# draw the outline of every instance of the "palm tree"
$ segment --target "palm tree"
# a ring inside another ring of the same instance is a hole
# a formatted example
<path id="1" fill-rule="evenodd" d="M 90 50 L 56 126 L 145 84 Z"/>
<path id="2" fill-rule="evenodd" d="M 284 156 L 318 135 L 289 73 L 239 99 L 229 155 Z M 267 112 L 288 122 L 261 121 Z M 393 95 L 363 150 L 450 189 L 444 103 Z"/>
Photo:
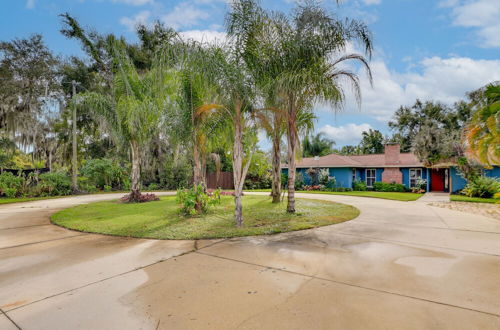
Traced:
<path id="1" fill-rule="evenodd" d="M 111 93 L 107 94 L 92 92 L 82 93 L 76 100 L 77 106 L 91 109 L 95 116 L 110 133 L 118 143 L 129 144 L 132 164 L 130 201 L 138 201 L 140 197 L 141 150 L 154 135 L 160 124 L 162 112 L 171 107 L 178 88 L 178 76 L 176 72 L 169 68 L 164 57 L 159 56 L 155 59 L 151 69 L 143 75 L 139 74 L 130 59 L 125 53 L 123 43 L 116 42 L 113 59 L 116 67 L 113 77 Z"/>
<path id="2" fill-rule="evenodd" d="M 500 84 L 489 84 L 484 91 L 486 103 L 474 113 L 469 125 L 466 130 L 466 142 L 468 143 L 469 151 L 483 163 L 489 165 L 500 164 Z"/>
<path id="3" fill-rule="evenodd" d="M 232 151 L 235 209 L 235 222 L 238 227 L 243 224 L 243 208 L 242 204 L 243 186 L 253 153 L 256 147 L 256 139 L 245 139 L 247 143 L 244 145 L 244 134 L 255 128 L 253 114 L 254 104 L 254 85 L 238 52 L 234 42 L 221 46 L 206 46 L 208 50 L 203 62 L 206 78 L 210 80 L 215 96 L 212 103 L 205 104 L 197 108 L 196 116 L 217 116 L 219 122 L 223 120 L 227 123 L 226 128 L 230 133 L 230 138 L 232 142 Z"/>
<path id="4" fill-rule="evenodd" d="M 213 50 L 207 45 L 192 41 L 183 44 L 182 48 L 178 54 L 180 66 L 181 86 L 179 102 L 180 117 L 179 126 L 173 130 L 178 137 L 182 137 L 186 140 L 191 141 L 194 166 L 193 167 L 193 182 L 195 186 L 202 184 L 206 185 L 205 179 L 206 163 L 207 157 L 218 158 L 214 155 L 210 155 L 214 145 L 218 136 L 216 133 L 220 133 L 221 120 L 210 111 L 215 108 L 212 104 L 216 98 L 214 83 L 210 78 L 213 74 L 213 63 L 209 60 L 211 57 L 210 52 Z"/>
<path id="5" fill-rule="evenodd" d="M 331 17 L 319 6 L 313 3 L 298 7 L 292 19 L 281 15 L 275 15 L 269 24 L 274 25 L 272 38 L 275 44 L 267 55 L 269 63 L 267 67 L 271 67 L 277 72 L 275 85 L 277 93 L 283 97 L 287 116 L 288 172 L 288 198 L 287 211 L 291 213 L 295 212 L 295 179 L 297 150 L 299 146 L 298 135 L 298 119 L 301 112 L 310 112 L 317 102 L 329 103 L 334 109 L 338 109 L 344 102 L 343 82 L 350 82 L 358 102 L 361 97 L 359 79 L 355 73 L 339 67 L 344 62 L 353 60 L 359 62 L 366 70 L 371 82 L 371 73 L 368 63 L 364 56 L 357 54 L 346 54 L 348 42 L 357 40 L 362 44 L 366 53 L 370 56 L 372 49 L 372 43 L 370 33 L 364 24 L 355 20 L 340 21 Z"/>
<path id="6" fill-rule="evenodd" d="M 302 156 L 305 157 L 324 156 L 333 152 L 332 148 L 335 144 L 334 141 L 324 137 L 324 133 L 319 133 L 311 137 L 307 135 L 304 139 L 302 143 Z"/>

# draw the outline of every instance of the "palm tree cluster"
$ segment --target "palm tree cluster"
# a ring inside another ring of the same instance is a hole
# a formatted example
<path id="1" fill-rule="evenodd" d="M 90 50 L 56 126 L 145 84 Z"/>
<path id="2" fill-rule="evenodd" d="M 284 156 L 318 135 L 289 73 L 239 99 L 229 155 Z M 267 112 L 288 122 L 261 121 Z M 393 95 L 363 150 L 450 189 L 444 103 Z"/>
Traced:
<path id="1" fill-rule="evenodd" d="M 129 44 L 122 38 L 85 31 L 70 14 L 61 14 L 65 28 L 61 31 L 66 37 L 78 40 L 89 57 L 85 61 L 73 57 L 60 66 L 57 93 L 60 99 L 60 116 L 54 126 L 59 129 L 49 137 L 57 140 L 50 150 L 58 150 L 61 164 L 68 160 L 71 141 L 70 110 L 76 110 L 77 118 L 79 154 L 82 145 L 91 146 L 96 153 L 102 152 L 131 158 L 131 201 L 139 200 L 141 192 L 141 173 L 159 173 L 162 163 L 192 163 L 192 185 L 204 185 L 207 162 L 220 163 L 221 156 L 231 155 L 235 191 L 235 224 L 241 226 L 243 222 L 242 198 L 243 184 L 257 146 L 258 130 L 264 130 L 272 142 L 272 202 L 279 202 L 281 193 L 281 153 L 286 139 L 288 178 L 287 212 L 295 213 L 295 168 L 300 146 L 299 135 L 307 135 L 313 129 L 315 104 L 329 104 L 335 112 L 344 104 L 346 84 L 351 87 L 358 101 L 361 97 L 359 78 L 346 63 L 354 62 L 364 68 L 371 82 L 371 74 L 368 62 L 373 47 L 370 32 L 362 22 L 350 19 L 340 19 L 325 10 L 318 2 L 310 1 L 298 6 L 289 14 L 264 10 L 257 0 L 237 0 L 230 3 L 225 22 L 227 39 L 213 43 L 204 43 L 183 40 L 176 31 L 157 22 L 153 27 L 138 26 L 139 44 Z M 0 127 L 11 127 L 14 106 L 0 112 Z M 21 95 L 18 114 L 29 112 L 30 104 L 41 99 Z M 348 53 L 354 43 L 364 54 Z M 46 59 L 45 67 L 52 67 L 51 57 Z"/>

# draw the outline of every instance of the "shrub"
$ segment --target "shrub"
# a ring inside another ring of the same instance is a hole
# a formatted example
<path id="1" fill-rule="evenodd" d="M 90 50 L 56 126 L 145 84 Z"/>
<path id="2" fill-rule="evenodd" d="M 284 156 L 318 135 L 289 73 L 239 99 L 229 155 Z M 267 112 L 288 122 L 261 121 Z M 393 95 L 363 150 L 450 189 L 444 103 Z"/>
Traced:
<path id="1" fill-rule="evenodd" d="M 251 190 L 258 189 L 258 186 L 253 180 L 249 179 L 245 179 L 244 184 L 244 189 L 247 190 Z"/>
<path id="2" fill-rule="evenodd" d="M 353 182 L 353 190 L 356 191 L 366 191 L 367 189 L 366 183 L 363 181 L 357 180 Z"/>
<path id="3" fill-rule="evenodd" d="M 185 215 L 191 215 L 189 216 L 205 213 L 208 211 L 209 207 L 215 205 L 220 204 L 220 195 L 221 197 L 220 189 L 215 190 L 209 194 L 204 191 L 203 185 L 200 184 L 189 189 L 181 189 L 177 190 L 176 198 L 180 208 L 181 213 Z"/>
<path id="4" fill-rule="evenodd" d="M 39 184 L 38 182 L 39 194 L 42 196 L 53 196 L 68 195 L 72 193 L 71 180 L 66 174 L 62 173 L 46 173 L 39 175 Z"/>
<path id="5" fill-rule="evenodd" d="M 375 191 L 386 192 L 405 192 L 406 188 L 403 184 L 393 183 L 379 182 L 375 182 L 373 186 L 373 187 Z"/>
<path id="6" fill-rule="evenodd" d="M 303 176 L 301 172 L 297 172 L 296 174 L 295 181 L 295 189 L 298 190 L 302 190 L 304 186 L 304 181 Z"/>
<path id="7" fill-rule="evenodd" d="M 318 185 L 319 181 L 318 180 L 319 171 L 315 168 L 310 168 L 306 170 L 306 172 L 310 178 L 311 180 L 311 185 Z"/>
<path id="8" fill-rule="evenodd" d="M 147 189 L 148 190 L 152 191 L 154 190 L 158 190 L 159 188 L 158 184 L 154 183 L 150 183 Z"/>
<path id="9" fill-rule="evenodd" d="M 80 171 L 83 176 L 88 177 L 90 182 L 100 189 L 104 189 L 105 186 L 109 186 L 117 188 L 122 188 L 127 174 L 123 167 L 109 159 L 104 158 L 100 159 L 93 159 L 86 161 L 84 165 L 80 170 Z"/>
<path id="10" fill-rule="evenodd" d="M 97 191 L 97 187 L 92 183 L 90 182 L 89 178 L 80 176 L 79 178 L 78 176 L 78 187 L 79 191 L 89 193 L 93 193 Z"/>
<path id="11" fill-rule="evenodd" d="M 330 171 L 326 168 L 322 168 L 324 169 L 320 169 L 319 174 L 319 184 L 327 186 L 330 179 L 329 172 Z"/>
<path id="12" fill-rule="evenodd" d="M 282 189 L 285 189 L 288 185 L 288 175 L 285 173 L 281 173 L 281 181 Z"/>
<path id="13" fill-rule="evenodd" d="M 9 198 L 18 197 L 22 195 L 25 178 L 22 176 L 16 176 L 9 172 L 5 172 L 0 174 L 0 194 Z"/>
<path id="14" fill-rule="evenodd" d="M 103 190 L 106 192 L 110 192 L 112 189 L 112 187 L 108 185 L 104 185 Z"/>
<path id="15" fill-rule="evenodd" d="M 247 175 L 247 179 L 244 182 L 244 189 L 248 190 L 257 189 L 267 189 L 271 188 L 272 182 L 272 180 L 270 176 L 269 176 L 267 172 L 266 175 L 258 176 Z"/>
<path id="16" fill-rule="evenodd" d="M 480 176 L 469 182 L 466 186 L 462 191 L 463 194 L 469 197 L 491 198 L 500 192 L 500 182 L 497 178 L 493 178 L 482 176 Z"/>
<path id="17" fill-rule="evenodd" d="M 411 191 L 414 193 L 424 193 L 427 189 L 427 180 L 423 179 L 418 179 L 416 182 L 415 186 L 411 188 Z"/>
<path id="18" fill-rule="evenodd" d="M 325 186 L 330 189 L 334 189 L 337 183 L 336 180 L 336 178 L 334 177 L 329 176 Z"/>

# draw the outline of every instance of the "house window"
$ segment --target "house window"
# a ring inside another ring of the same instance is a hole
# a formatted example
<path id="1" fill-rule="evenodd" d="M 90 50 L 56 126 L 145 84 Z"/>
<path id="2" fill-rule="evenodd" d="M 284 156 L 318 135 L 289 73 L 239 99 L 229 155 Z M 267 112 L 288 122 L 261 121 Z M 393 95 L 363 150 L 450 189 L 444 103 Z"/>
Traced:
<path id="1" fill-rule="evenodd" d="M 409 172 L 409 180 L 410 178 L 409 184 L 410 188 L 416 186 L 417 181 L 421 179 L 422 177 L 422 169 L 418 169 L 418 168 L 416 169 L 410 169 Z"/>
<path id="2" fill-rule="evenodd" d="M 354 167 L 352 170 L 352 181 L 355 182 L 356 182 L 356 170 Z"/>
<path id="3" fill-rule="evenodd" d="M 366 186 L 368 187 L 372 187 L 376 180 L 376 170 L 374 169 L 366 169 Z"/>

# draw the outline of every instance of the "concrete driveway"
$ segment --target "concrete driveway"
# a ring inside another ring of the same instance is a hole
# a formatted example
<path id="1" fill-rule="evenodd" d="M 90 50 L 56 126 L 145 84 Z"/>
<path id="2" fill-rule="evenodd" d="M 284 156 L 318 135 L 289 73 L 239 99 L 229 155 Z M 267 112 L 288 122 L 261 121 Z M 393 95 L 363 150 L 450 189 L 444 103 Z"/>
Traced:
<path id="1" fill-rule="evenodd" d="M 50 224 L 49 217 L 55 211 L 81 203 L 116 198 L 121 195 L 81 196 L 0 206 L 0 329 L 234 329 L 500 329 L 500 222 L 489 218 L 428 206 L 426 202 L 402 202 L 344 196 L 298 194 L 298 197 L 332 200 L 354 205 L 362 211 L 357 219 L 340 224 L 311 230 L 278 235 L 207 241 L 162 241 L 120 238 L 69 231 Z"/>

